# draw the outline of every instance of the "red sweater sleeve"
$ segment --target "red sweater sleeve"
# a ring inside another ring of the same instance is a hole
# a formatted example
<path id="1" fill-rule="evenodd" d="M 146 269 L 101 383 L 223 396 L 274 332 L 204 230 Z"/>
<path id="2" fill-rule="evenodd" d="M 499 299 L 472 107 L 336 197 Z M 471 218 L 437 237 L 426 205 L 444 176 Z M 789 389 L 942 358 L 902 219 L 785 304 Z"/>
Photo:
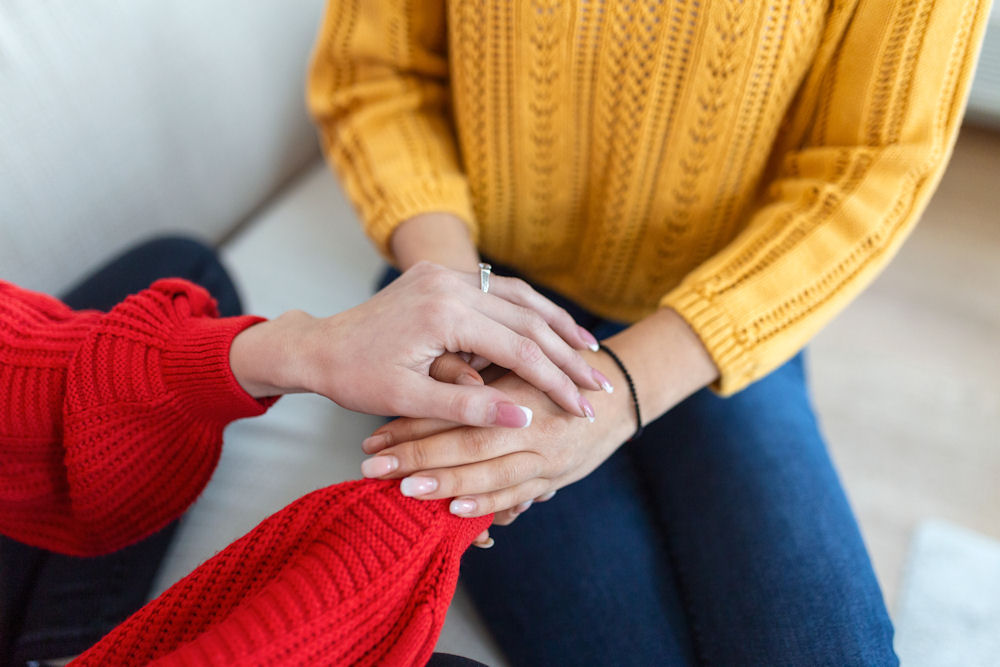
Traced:
<path id="1" fill-rule="evenodd" d="M 146 605 L 71 664 L 75 666 L 220 665 L 341 665 L 399 667 L 425 664 L 433 652 L 458 580 L 461 557 L 476 535 L 491 525 L 493 514 L 469 520 L 450 514 L 447 500 L 425 501 L 401 496 L 397 481 L 363 480 L 339 484 L 312 492 L 276 513 Z"/>
<path id="2" fill-rule="evenodd" d="M 230 343 L 237 333 L 262 319 L 250 316 L 218 319 L 215 302 L 205 290 L 184 280 L 166 279 L 124 301 L 109 312 L 73 311 L 55 299 L 0 281 L 0 532 L 20 541 L 71 555 L 94 555 L 119 549 L 152 533 L 180 515 L 205 487 L 219 458 L 224 427 L 235 419 L 262 414 L 272 401 L 257 401 L 244 392 L 232 375 L 228 362 Z"/>

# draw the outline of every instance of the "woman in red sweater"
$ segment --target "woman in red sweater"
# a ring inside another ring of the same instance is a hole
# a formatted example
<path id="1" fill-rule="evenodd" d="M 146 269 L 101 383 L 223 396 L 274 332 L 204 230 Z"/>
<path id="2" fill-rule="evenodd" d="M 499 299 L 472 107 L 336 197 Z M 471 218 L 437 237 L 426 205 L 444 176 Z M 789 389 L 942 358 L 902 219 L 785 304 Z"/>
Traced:
<path id="1" fill-rule="evenodd" d="M 417 267 L 363 305 L 322 320 L 294 310 L 271 321 L 241 315 L 237 293 L 212 251 L 190 240 L 166 239 L 141 246 L 106 267 L 60 301 L 0 281 L 0 532 L 9 537 L 0 544 L 0 661 L 16 663 L 75 654 L 89 646 L 143 602 L 178 518 L 204 488 L 218 460 L 225 426 L 235 419 L 262 414 L 281 393 L 317 392 L 348 408 L 371 413 L 434 417 L 472 425 L 529 426 L 532 414 L 483 382 L 469 361 L 490 360 L 512 369 L 582 419 L 578 387 L 599 388 L 603 380 L 574 352 L 594 342 L 567 314 L 519 282 L 494 277 L 488 295 L 480 291 L 479 278 L 428 265 Z M 352 627 L 336 603 L 350 597 L 339 584 L 313 609 L 280 578 L 289 573 L 336 582 L 346 569 L 337 559 L 295 560 L 322 535 L 334 535 L 351 556 L 358 540 L 369 559 L 383 547 L 398 562 L 426 575 L 431 560 L 444 575 L 422 594 L 405 586 L 381 593 L 380 609 L 395 609 L 402 634 L 416 622 L 413 600 L 431 595 L 431 622 L 416 623 L 416 639 L 381 641 L 364 622 L 343 646 L 361 647 L 382 662 L 395 647 L 406 646 L 401 662 L 428 655 L 453 588 L 458 556 L 472 540 L 487 545 L 486 521 L 459 520 L 404 498 L 390 485 L 364 483 L 315 492 L 275 515 L 163 596 L 141 621 L 129 621 L 111 642 L 121 653 L 112 661 L 163 656 L 201 635 L 246 657 L 265 647 L 277 651 L 284 633 L 255 635 L 244 622 L 219 635 L 214 625 L 238 614 L 248 596 L 268 586 L 270 601 L 287 598 L 303 615 L 298 624 Z M 384 524 L 407 535 L 387 542 L 377 529 Z M 166 630 L 153 614 L 165 604 L 173 621 Z M 343 508 L 380 518 L 352 524 Z M 207 596 L 205 575 L 227 590 Z M 355 595 L 368 594 L 367 584 L 350 575 Z M 286 523 L 311 514 L 311 521 L 290 532 Z M 279 661 L 291 660 L 302 641 L 293 641 Z M 108 662 L 107 646 L 90 657 L 94 663 Z M 244 642 L 238 651 L 227 643 L 236 635 Z M 403 572 L 394 580 L 419 586 Z M 258 572 L 270 566 L 271 578 Z"/>

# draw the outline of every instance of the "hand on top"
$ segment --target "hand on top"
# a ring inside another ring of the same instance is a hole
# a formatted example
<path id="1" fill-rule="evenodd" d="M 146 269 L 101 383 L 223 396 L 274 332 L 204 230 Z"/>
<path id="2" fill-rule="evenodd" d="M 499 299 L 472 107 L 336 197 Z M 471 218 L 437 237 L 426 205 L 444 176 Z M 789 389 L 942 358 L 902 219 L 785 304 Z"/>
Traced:
<path id="1" fill-rule="evenodd" d="M 450 422 L 478 426 L 524 427 L 532 420 L 531 408 L 499 387 L 482 385 L 474 368 L 452 353 L 486 359 L 510 370 L 543 393 L 568 414 L 582 419 L 592 408 L 579 389 L 598 389 L 603 379 L 576 351 L 597 345 L 592 336 L 576 324 L 568 314 L 520 280 L 493 275 L 488 295 L 480 291 L 478 274 L 459 272 L 422 261 L 366 302 L 342 313 L 322 319 L 294 310 L 271 321 L 252 326 L 234 338 L 229 358 L 235 378 L 250 394 L 257 397 L 298 392 L 319 393 L 347 408 L 373 414 L 436 418 Z M 436 364 L 448 363 L 457 384 L 439 381 L 431 377 Z"/>

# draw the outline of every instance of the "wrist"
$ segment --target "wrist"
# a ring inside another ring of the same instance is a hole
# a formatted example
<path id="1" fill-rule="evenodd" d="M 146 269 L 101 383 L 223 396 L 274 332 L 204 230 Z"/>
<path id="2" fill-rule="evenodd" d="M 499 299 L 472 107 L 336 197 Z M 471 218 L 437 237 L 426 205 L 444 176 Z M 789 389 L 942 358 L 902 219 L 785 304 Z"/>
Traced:
<path id="1" fill-rule="evenodd" d="M 302 337 L 303 326 L 315 318 L 301 311 L 289 311 L 272 320 L 259 323 L 244 330 L 232 340 L 229 357 L 231 370 L 238 383 L 249 395 L 258 398 L 307 391 L 302 351 L 304 347 Z"/>
<path id="2" fill-rule="evenodd" d="M 390 248 L 400 270 L 405 271 L 421 260 L 425 260 L 453 269 L 465 272 L 474 271 L 479 261 L 479 256 L 469 232 L 469 225 L 456 215 L 449 213 L 425 213 L 405 220 L 397 227 L 390 239 Z"/>
<path id="3" fill-rule="evenodd" d="M 678 313 L 668 308 L 664 308 L 604 341 L 616 353 L 633 378 L 636 394 L 644 422 L 648 424 L 684 399 L 717 379 L 718 370 L 698 336 Z M 615 366 L 615 377 L 624 383 L 622 388 L 627 394 L 628 387 L 623 375 L 609 358 L 608 362 Z M 634 424 L 634 406 L 632 406 L 632 420 Z"/>

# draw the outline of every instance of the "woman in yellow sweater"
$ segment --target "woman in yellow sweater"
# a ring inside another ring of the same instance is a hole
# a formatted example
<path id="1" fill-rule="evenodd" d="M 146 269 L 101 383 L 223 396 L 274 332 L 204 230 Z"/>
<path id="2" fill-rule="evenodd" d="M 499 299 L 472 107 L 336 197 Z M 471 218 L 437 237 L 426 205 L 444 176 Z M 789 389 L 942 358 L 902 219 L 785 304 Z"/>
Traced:
<path id="1" fill-rule="evenodd" d="M 535 411 L 532 427 L 519 431 L 457 428 L 438 422 L 396 422 L 365 443 L 369 476 L 404 477 L 403 492 L 425 498 L 454 497 L 453 512 L 470 517 L 498 510 L 498 522 L 508 522 L 532 500 L 566 487 L 558 500 L 529 514 L 489 552 L 467 559 L 466 584 L 505 651 L 517 664 L 664 664 L 696 660 L 726 664 L 892 664 L 891 626 L 862 541 L 811 412 L 799 349 L 878 274 L 916 222 L 940 178 L 956 136 L 988 10 L 989 0 L 763 0 L 611 0 L 475 2 L 460 0 L 331 0 L 314 55 L 308 94 L 326 149 L 376 246 L 402 270 L 422 259 L 469 271 L 483 255 L 551 291 L 614 352 L 594 351 L 588 359 L 618 390 L 586 393 L 597 415 L 593 422 L 559 412 L 546 397 L 509 374 L 493 383 Z"/>

